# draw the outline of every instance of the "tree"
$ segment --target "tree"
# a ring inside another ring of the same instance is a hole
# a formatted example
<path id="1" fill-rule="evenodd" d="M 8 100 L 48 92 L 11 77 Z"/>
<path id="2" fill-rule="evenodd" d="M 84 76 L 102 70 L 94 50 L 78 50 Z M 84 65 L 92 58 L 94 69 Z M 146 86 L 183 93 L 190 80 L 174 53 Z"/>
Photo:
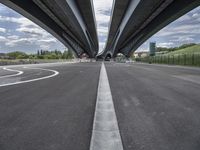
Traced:
<path id="1" fill-rule="evenodd" d="M 40 52 L 40 55 L 43 55 L 44 54 L 42 49 Z"/>
<path id="2" fill-rule="evenodd" d="M 62 58 L 65 59 L 72 59 L 73 57 L 73 53 L 69 50 L 67 51 L 65 50 L 62 55 Z"/>
<path id="3" fill-rule="evenodd" d="M 40 55 L 40 51 L 38 49 L 37 54 L 38 57 Z"/>
<path id="4" fill-rule="evenodd" d="M 68 54 L 69 53 L 65 50 L 62 55 L 62 59 L 67 59 Z"/>
<path id="5" fill-rule="evenodd" d="M 14 51 L 16 52 L 11 52 L 7 54 L 11 59 L 27 59 L 28 57 L 28 55 L 26 53 L 18 51 Z"/>
<path id="6" fill-rule="evenodd" d="M 72 59 L 73 58 L 73 54 L 71 50 L 68 50 L 68 59 Z"/>

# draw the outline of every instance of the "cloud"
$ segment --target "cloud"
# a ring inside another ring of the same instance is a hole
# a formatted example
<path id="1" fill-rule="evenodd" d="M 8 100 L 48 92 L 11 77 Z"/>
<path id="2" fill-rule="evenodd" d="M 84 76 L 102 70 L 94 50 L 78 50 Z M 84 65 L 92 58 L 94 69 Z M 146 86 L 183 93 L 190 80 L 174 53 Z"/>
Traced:
<path id="1" fill-rule="evenodd" d="M 46 36 L 50 34 L 48 33 L 40 27 L 28 19 L 24 17 L 10 17 L 0 16 L 0 21 L 3 22 L 15 23 L 18 24 L 19 27 L 16 30 L 16 31 L 21 32 L 23 32 L 29 34 L 33 34 L 41 36 L 45 35 L 43 36 Z M 0 27 L 0 31 L 1 33 L 1 29 Z"/>
<path id="2" fill-rule="evenodd" d="M 108 28 L 104 27 L 99 27 L 97 30 L 99 34 L 99 36 L 107 36 L 108 32 Z"/>
<path id="3" fill-rule="evenodd" d="M 99 38 L 99 48 L 100 46 L 99 50 L 99 54 L 102 51 L 105 45 L 105 43 L 107 39 L 108 33 L 108 29 L 110 22 L 111 11 L 113 2 L 113 0 L 93 0 L 94 6 L 95 14 L 97 25 L 97 30 Z"/>
<path id="4" fill-rule="evenodd" d="M 157 43 L 157 46 L 160 47 L 166 47 L 167 48 L 172 46 L 173 45 L 175 44 L 172 42 L 165 42 L 163 43 Z"/>
<path id="5" fill-rule="evenodd" d="M 44 50 L 48 50 L 50 47 L 50 45 L 43 44 L 39 46 L 41 47 L 40 48 Z"/>
<path id="6" fill-rule="evenodd" d="M 10 35 L 12 36 L 7 36 L 8 39 L 13 40 L 19 39 L 20 37 L 16 35 Z"/>
<path id="7" fill-rule="evenodd" d="M 200 42 L 199 38 L 200 40 L 200 7 L 199 7 L 195 9 L 186 14 L 167 26 L 158 32 L 145 42 L 149 43 L 151 41 L 156 41 L 157 45 L 157 46 L 168 47 L 174 47 L 179 46 L 186 43 L 198 43 Z M 138 50 L 144 50 L 149 48 L 148 44 L 142 44 Z"/>
<path id="8" fill-rule="evenodd" d="M 2 36 L 0 36 L 0 42 L 6 42 L 7 41 L 6 37 Z"/>
<path id="9" fill-rule="evenodd" d="M 12 40 L 8 38 L 6 43 L 5 44 L 6 46 L 13 47 L 17 45 L 24 44 L 22 45 L 32 44 L 38 39 L 34 38 L 24 38 L 12 39 Z"/>
<path id="10" fill-rule="evenodd" d="M 110 16 L 108 15 L 104 15 L 100 13 L 96 13 L 99 15 L 96 15 L 96 20 L 98 25 L 105 24 L 103 25 L 107 24 L 108 25 L 110 20 Z"/>
<path id="11" fill-rule="evenodd" d="M 5 33 L 6 31 L 6 29 L 4 28 L 0 28 L 0 32 L 1 32 Z"/>
<path id="12" fill-rule="evenodd" d="M 7 7 L 1 4 L 0 5 L 0 32 L 1 34 L 0 39 L 1 45 L 1 49 L 10 50 L 19 50 L 26 51 L 28 50 L 35 51 L 38 49 L 59 49 L 59 47 L 62 51 L 64 48 L 63 44 L 60 42 L 50 34 L 40 27 L 28 19 L 24 17 Z"/>
<path id="13" fill-rule="evenodd" d="M 99 42 L 99 46 L 102 50 L 104 48 L 105 44 L 105 42 Z"/>
<path id="14" fill-rule="evenodd" d="M 42 29 L 37 27 L 33 28 L 27 27 L 21 27 L 17 29 L 16 30 L 16 31 L 21 32 L 23 32 L 27 34 L 34 35 L 42 36 L 46 36 L 49 34 L 47 32 Z"/>
<path id="15" fill-rule="evenodd" d="M 199 13 L 195 13 L 191 15 L 193 16 L 192 17 L 196 18 L 199 17 L 200 14 Z"/>
<path id="16" fill-rule="evenodd" d="M 185 14 L 187 15 L 184 15 L 177 20 L 175 21 L 178 22 L 184 22 L 190 20 L 191 20 L 191 16 L 189 14 Z"/>
<path id="17" fill-rule="evenodd" d="M 58 41 L 54 38 L 50 38 L 48 39 L 43 39 L 38 41 L 40 42 L 49 43 L 56 42 Z"/>
<path id="18" fill-rule="evenodd" d="M 181 38 L 182 35 L 186 35 L 190 36 L 191 34 L 193 35 L 200 34 L 200 31 L 199 24 L 181 24 L 183 25 L 175 26 L 169 26 L 163 29 L 153 36 L 156 37 L 161 37 L 159 38 L 163 37 L 162 38 L 169 36 L 167 37 L 177 37 L 177 33 Z"/>
<path id="19" fill-rule="evenodd" d="M 107 12 L 109 14 L 112 7 L 113 1 L 114 0 L 108 0 L 110 1 L 106 0 L 93 0 L 95 11 L 100 12 L 102 15 L 102 11 Z"/>
<path id="20" fill-rule="evenodd" d="M 18 24 L 22 27 L 32 26 L 36 26 L 37 28 L 37 25 L 28 19 L 24 17 L 20 16 L 22 17 L 16 17 L 2 16 L 1 14 L 0 19 L 0 21 L 3 22 L 17 23 Z"/>

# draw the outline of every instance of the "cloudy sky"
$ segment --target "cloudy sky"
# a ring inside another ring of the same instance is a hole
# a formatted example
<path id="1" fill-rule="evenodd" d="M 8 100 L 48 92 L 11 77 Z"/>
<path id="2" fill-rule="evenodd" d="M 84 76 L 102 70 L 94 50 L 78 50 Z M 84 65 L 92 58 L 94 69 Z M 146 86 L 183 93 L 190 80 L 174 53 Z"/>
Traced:
<path id="1" fill-rule="evenodd" d="M 110 17 L 111 13 L 113 0 L 93 0 L 94 4 L 95 15 L 96 17 L 97 26 L 97 30 L 99 38 L 99 47 L 100 47 L 99 51 L 100 53 L 103 49 L 105 45 L 105 43 L 107 39 L 110 21 Z"/>
<path id="2" fill-rule="evenodd" d="M 148 40 L 139 48 L 138 47 L 138 51 L 148 51 L 149 43 L 150 42 L 156 42 L 158 47 L 171 47 L 180 46 L 181 44 L 190 43 L 200 43 L 200 7 L 197 7 L 197 8 L 193 10 L 188 13 L 170 24 L 164 28 L 154 35 Z"/>
<path id="3" fill-rule="evenodd" d="M 42 49 L 48 49 L 53 50 L 58 49 L 63 50 L 64 46 L 56 39 L 51 35 L 41 28 L 29 20 L 12 10 L 1 4 L 0 5 L 0 52 L 7 52 L 20 50 L 18 51 L 24 51 L 30 53 L 35 53 L 37 50 Z"/>
<path id="4" fill-rule="evenodd" d="M 0 5 L 0 52 L 7 52 L 19 50 L 24 51 L 30 53 L 35 53 L 39 49 L 45 49 L 52 50 L 56 49 L 63 50 L 65 49 L 63 45 L 56 39 L 44 30 L 38 26 L 22 16 L 14 11 L 1 4 Z M 184 43 L 189 43 L 193 42 L 196 43 L 200 43 L 200 7 L 198 7 L 169 25 L 160 31 L 144 43 L 138 50 L 143 51 L 148 50 L 148 46 L 150 41 L 156 41 L 157 46 L 167 47 L 171 47 L 180 45 Z M 95 13 L 97 24 L 97 29 L 99 38 L 100 52 L 103 48 L 107 39 L 108 32 L 108 28 L 109 24 L 113 0 L 94 0 L 94 5 Z"/>

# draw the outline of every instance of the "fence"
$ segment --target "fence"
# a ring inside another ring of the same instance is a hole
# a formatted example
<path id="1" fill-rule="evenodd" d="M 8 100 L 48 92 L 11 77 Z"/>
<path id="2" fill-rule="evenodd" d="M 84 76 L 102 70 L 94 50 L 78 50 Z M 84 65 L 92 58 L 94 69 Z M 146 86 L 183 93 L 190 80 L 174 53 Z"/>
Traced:
<path id="1" fill-rule="evenodd" d="M 200 53 L 193 53 L 191 54 L 183 54 L 167 55 L 163 55 L 151 56 L 143 58 L 137 58 L 136 61 L 139 61 L 149 63 L 165 64 L 178 65 L 195 66 L 200 66 Z"/>

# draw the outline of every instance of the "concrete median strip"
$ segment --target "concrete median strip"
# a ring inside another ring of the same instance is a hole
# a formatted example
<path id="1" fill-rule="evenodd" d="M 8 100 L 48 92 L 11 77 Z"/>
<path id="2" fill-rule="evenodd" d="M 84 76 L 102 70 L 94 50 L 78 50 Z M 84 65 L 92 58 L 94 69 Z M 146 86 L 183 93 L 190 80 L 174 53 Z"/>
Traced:
<path id="1" fill-rule="evenodd" d="M 123 147 L 120 134 L 117 120 L 113 103 L 112 96 L 108 79 L 105 66 L 103 62 L 102 64 L 98 88 L 97 99 L 96 104 L 95 115 L 93 124 L 93 128 L 91 141 L 90 146 L 90 150 L 123 150 Z"/>

